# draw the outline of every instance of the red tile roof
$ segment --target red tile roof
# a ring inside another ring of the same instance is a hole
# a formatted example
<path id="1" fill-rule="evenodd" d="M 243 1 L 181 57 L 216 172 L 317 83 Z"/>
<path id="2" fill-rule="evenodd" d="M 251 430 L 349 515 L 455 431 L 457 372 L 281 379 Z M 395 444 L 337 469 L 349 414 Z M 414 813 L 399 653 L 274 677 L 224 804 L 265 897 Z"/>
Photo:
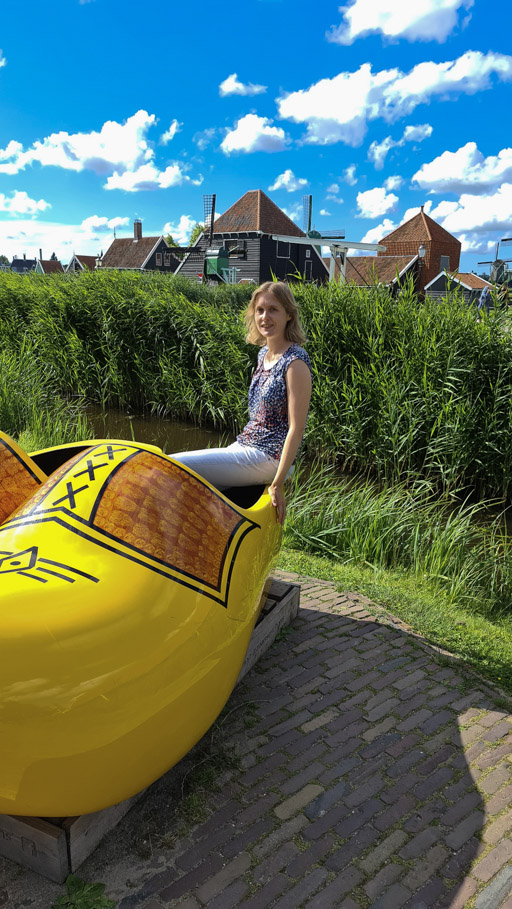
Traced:
<path id="1" fill-rule="evenodd" d="M 84 268 L 93 271 L 96 267 L 96 256 L 83 255 L 79 255 L 75 254 L 75 257 Z"/>
<path id="2" fill-rule="evenodd" d="M 453 279 L 459 281 L 467 287 L 474 289 L 482 289 L 485 287 L 492 287 L 493 285 L 488 281 L 473 273 L 462 273 L 460 272 L 450 276 Z"/>
<path id="3" fill-rule="evenodd" d="M 416 261 L 417 256 L 406 255 L 404 256 L 371 256 L 347 257 L 346 266 L 346 281 L 361 286 L 367 286 L 375 283 L 392 284 L 400 274 L 411 266 Z M 335 280 L 339 279 L 340 269 L 340 260 L 336 259 Z M 329 270 L 330 258 L 324 258 L 324 262 Z"/>
<path id="4" fill-rule="evenodd" d="M 127 238 L 115 239 L 102 258 L 101 268 L 129 268 L 134 269 L 141 268 L 155 246 L 161 238 L 159 237 L 143 237 L 136 241 L 132 238 Z"/>
<path id="5" fill-rule="evenodd" d="M 304 237 L 304 232 L 260 189 L 247 192 L 214 222 L 214 233 L 260 232 L 266 234 L 279 234 L 287 236 Z"/>
<path id="6" fill-rule="evenodd" d="M 60 273 L 64 271 L 62 264 L 59 260 L 52 259 L 50 260 L 39 260 L 40 265 L 44 273 L 45 274 Z"/>
<path id="7" fill-rule="evenodd" d="M 380 241 L 384 244 L 387 242 L 413 242 L 418 244 L 422 241 L 458 242 L 452 235 L 431 218 L 421 209 L 419 213 L 387 235 Z"/>

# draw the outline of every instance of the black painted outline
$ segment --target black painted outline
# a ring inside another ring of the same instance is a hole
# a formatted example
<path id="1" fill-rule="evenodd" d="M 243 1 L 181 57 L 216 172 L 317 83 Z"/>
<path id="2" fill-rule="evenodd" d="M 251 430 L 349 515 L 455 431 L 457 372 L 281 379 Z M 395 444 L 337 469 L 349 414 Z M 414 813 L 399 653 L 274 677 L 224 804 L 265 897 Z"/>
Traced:
<path id="1" fill-rule="evenodd" d="M 0 443 L 11 452 L 11 453 L 16 459 L 25 469 L 34 480 L 41 486 L 46 481 L 43 481 L 35 474 L 31 468 L 15 450 L 11 446 L 4 438 L 0 438 Z"/>
<path id="2" fill-rule="evenodd" d="M 147 569 L 156 573 L 167 579 L 196 592 L 218 603 L 226 609 L 232 573 L 236 556 L 242 541 L 249 532 L 261 526 L 252 521 L 249 526 L 244 530 L 237 542 L 227 577 L 225 598 L 218 597 L 196 585 L 191 584 L 139 559 L 87 534 L 81 530 L 71 526 L 57 516 L 49 514 L 30 520 L 22 519 L 23 523 L 14 526 L 24 526 L 32 524 L 41 524 L 54 522 L 80 537 L 99 546 L 113 553 L 136 563 Z M 0 526 L 0 532 L 9 529 L 6 525 Z M 27 576 L 44 583 L 44 579 Z"/>

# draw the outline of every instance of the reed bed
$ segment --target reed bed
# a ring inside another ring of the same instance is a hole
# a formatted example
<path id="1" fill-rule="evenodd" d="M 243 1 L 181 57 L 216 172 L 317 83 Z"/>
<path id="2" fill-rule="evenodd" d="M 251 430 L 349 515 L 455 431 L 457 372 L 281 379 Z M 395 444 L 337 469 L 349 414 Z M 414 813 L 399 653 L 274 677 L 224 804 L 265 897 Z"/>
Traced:
<path id="1" fill-rule="evenodd" d="M 51 367 L 39 364 L 31 346 L 24 343 L 19 351 L 0 351 L 0 429 L 19 441 L 22 448 L 27 451 L 39 449 L 92 437 L 92 430 L 84 414 L 82 401 L 65 401 L 59 396 Z"/>
<path id="2" fill-rule="evenodd" d="M 308 338 L 314 373 L 313 400 L 305 441 L 307 453 L 375 477 L 382 483 L 413 483 L 421 476 L 441 491 L 472 490 L 480 497 L 510 498 L 512 490 L 512 336 L 503 331 L 499 312 L 477 325 L 475 315 L 455 294 L 440 302 L 419 303 L 409 285 L 396 300 L 382 287 L 295 285 Z M 35 346 L 39 362 L 51 365 L 62 395 L 81 395 L 100 405 L 152 411 L 235 432 L 246 420 L 246 390 L 257 352 L 245 344 L 241 314 L 253 288 L 236 286 L 215 289 L 156 274 L 102 272 L 70 276 L 18 276 L 7 273 L 0 275 L 0 348 L 16 351 L 25 337 Z"/>
<path id="3" fill-rule="evenodd" d="M 377 486 L 366 477 L 341 481 L 329 467 L 318 465 L 306 472 L 299 470 L 293 479 L 283 545 L 290 548 L 326 556 L 345 564 L 365 565 L 376 570 L 401 569 L 443 590 L 452 602 L 488 616 L 501 617 L 509 615 L 512 598 L 512 549 L 506 527 L 501 517 L 489 522 L 489 503 L 460 503 L 456 506 L 451 496 L 441 495 L 426 481 L 418 481 L 411 485 Z"/>

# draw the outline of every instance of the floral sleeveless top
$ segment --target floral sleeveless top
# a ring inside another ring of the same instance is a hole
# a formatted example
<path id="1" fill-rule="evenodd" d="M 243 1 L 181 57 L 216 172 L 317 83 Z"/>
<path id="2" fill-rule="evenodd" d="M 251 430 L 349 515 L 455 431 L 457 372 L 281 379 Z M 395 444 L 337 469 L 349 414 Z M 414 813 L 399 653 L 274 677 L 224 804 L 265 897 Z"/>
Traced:
<path id="1" fill-rule="evenodd" d="M 257 367 L 253 375 L 249 391 L 249 421 L 237 439 L 240 444 L 255 447 L 266 453 L 270 458 L 278 460 L 280 458 L 288 430 L 288 406 L 286 382 L 285 378 L 288 367 L 293 360 L 302 359 L 308 366 L 311 372 L 311 363 L 307 352 L 297 344 L 291 344 L 279 360 L 268 369 L 264 368 L 264 359 L 269 347 L 265 346 L 259 351 Z"/>

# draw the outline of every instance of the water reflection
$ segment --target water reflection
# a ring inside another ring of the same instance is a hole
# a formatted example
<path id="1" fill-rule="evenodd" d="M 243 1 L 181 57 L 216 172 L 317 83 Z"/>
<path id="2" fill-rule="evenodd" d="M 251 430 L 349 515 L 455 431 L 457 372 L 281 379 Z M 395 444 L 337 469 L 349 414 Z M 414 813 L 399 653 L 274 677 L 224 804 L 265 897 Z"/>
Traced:
<path id="1" fill-rule="evenodd" d="M 234 436 L 228 432 L 207 429 L 182 421 L 166 419 L 150 415 L 146 416 L 132 415 L 113 409 L 104 412 L 100 407 L 90 406 L 87 409 L 87 416 L 93 427 L 96 438 L 115 438 L 135 441 L 158 446 L 166 453 L 227 445 L 234 441 Z"/>

